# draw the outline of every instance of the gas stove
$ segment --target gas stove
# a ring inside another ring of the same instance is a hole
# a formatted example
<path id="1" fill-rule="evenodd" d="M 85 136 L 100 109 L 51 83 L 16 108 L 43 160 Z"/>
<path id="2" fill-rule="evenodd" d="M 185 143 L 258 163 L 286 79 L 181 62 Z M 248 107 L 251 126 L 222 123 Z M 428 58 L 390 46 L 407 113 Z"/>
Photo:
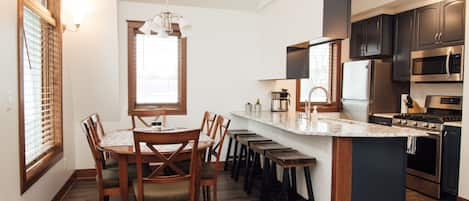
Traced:
<path id="1" fill-rule="evenodd" d="M 426 113 L 410 114 L 401 114 L 395 115 L 392 122 L 394 126 L 408 127 L 427 130 L 432 131 L 441 132 L 443 129 L 443 123 L 450 122 L 461 121 L 462 113 L 461 114 L 462 106 L 462 97 L 458 96 L 427 96 L 425 105 L 427 111 Z"/>

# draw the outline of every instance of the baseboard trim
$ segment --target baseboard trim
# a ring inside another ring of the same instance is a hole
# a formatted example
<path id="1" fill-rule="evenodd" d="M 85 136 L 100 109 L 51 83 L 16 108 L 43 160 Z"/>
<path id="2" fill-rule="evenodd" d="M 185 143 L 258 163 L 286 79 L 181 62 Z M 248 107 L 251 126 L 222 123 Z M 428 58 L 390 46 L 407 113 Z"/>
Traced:
<path id="1" fill-rule="evenodd" d="M 461 197 L 460 198 L 459 196 L 458 201 L 469 201 L 468 199 L 465 199 Z"/>
<path id="2" fill-rule="evenodd" d="M 65 183 L 60 189 L 57 193 L 52 199 L 52 201 L 61 201 L 65 199 L 65 197 L 72 188 L 74 183 L 75 183 L 76 179 L 76 170 L 68 179 Z"/>
<path id="3" fill-rule="evenodd" d="M 77 169 L 76 171 L 75 169 L 76 180 L 89 180 L 96 179 L 96 173 L 97 175 L 96 169 Z"/>

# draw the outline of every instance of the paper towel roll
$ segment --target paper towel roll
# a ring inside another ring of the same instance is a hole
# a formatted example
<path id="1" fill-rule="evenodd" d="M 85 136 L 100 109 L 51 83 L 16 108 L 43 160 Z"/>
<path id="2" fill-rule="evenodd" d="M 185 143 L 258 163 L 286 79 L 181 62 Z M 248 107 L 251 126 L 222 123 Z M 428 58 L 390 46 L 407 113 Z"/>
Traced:
<path id="1" fill-rule="evenodd" d="M 401 94 L 401 110 L 400 112 L 404 114 L 408 113 L 407 101 L 409 94 Z"/>

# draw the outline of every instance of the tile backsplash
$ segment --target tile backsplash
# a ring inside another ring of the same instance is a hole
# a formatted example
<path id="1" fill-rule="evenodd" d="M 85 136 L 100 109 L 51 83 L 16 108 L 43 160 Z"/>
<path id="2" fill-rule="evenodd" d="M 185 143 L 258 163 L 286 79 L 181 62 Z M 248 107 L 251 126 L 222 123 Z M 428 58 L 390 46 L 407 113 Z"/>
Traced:
<path id="1" fill-rule="evenodd" d="M 462 96 L 463 92 L 463 84 L 461 83 L 411 83 L 410 90 L 410 94 L 413 99 L 421 106 L 424 107 L 425 101 L 425 97 L 428 95 L 445 95 L 458 96 Z"/>

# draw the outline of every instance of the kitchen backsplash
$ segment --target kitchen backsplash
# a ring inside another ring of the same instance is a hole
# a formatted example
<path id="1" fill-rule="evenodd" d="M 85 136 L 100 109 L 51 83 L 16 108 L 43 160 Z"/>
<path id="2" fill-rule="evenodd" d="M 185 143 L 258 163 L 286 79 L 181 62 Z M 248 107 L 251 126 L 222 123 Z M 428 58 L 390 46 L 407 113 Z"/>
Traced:
<path id="1" fill-rule="evenodd" d="M 435 83 L 431 84 L 425 83 L 411 83 L 410 90 L 410 94 L 413 99 L 421 106 L 423 107 L 425 103 L 425 97 L 428 95 L 445 95 L 462 96 L 463 92 L 463 84 L 461 83 Z"/>

